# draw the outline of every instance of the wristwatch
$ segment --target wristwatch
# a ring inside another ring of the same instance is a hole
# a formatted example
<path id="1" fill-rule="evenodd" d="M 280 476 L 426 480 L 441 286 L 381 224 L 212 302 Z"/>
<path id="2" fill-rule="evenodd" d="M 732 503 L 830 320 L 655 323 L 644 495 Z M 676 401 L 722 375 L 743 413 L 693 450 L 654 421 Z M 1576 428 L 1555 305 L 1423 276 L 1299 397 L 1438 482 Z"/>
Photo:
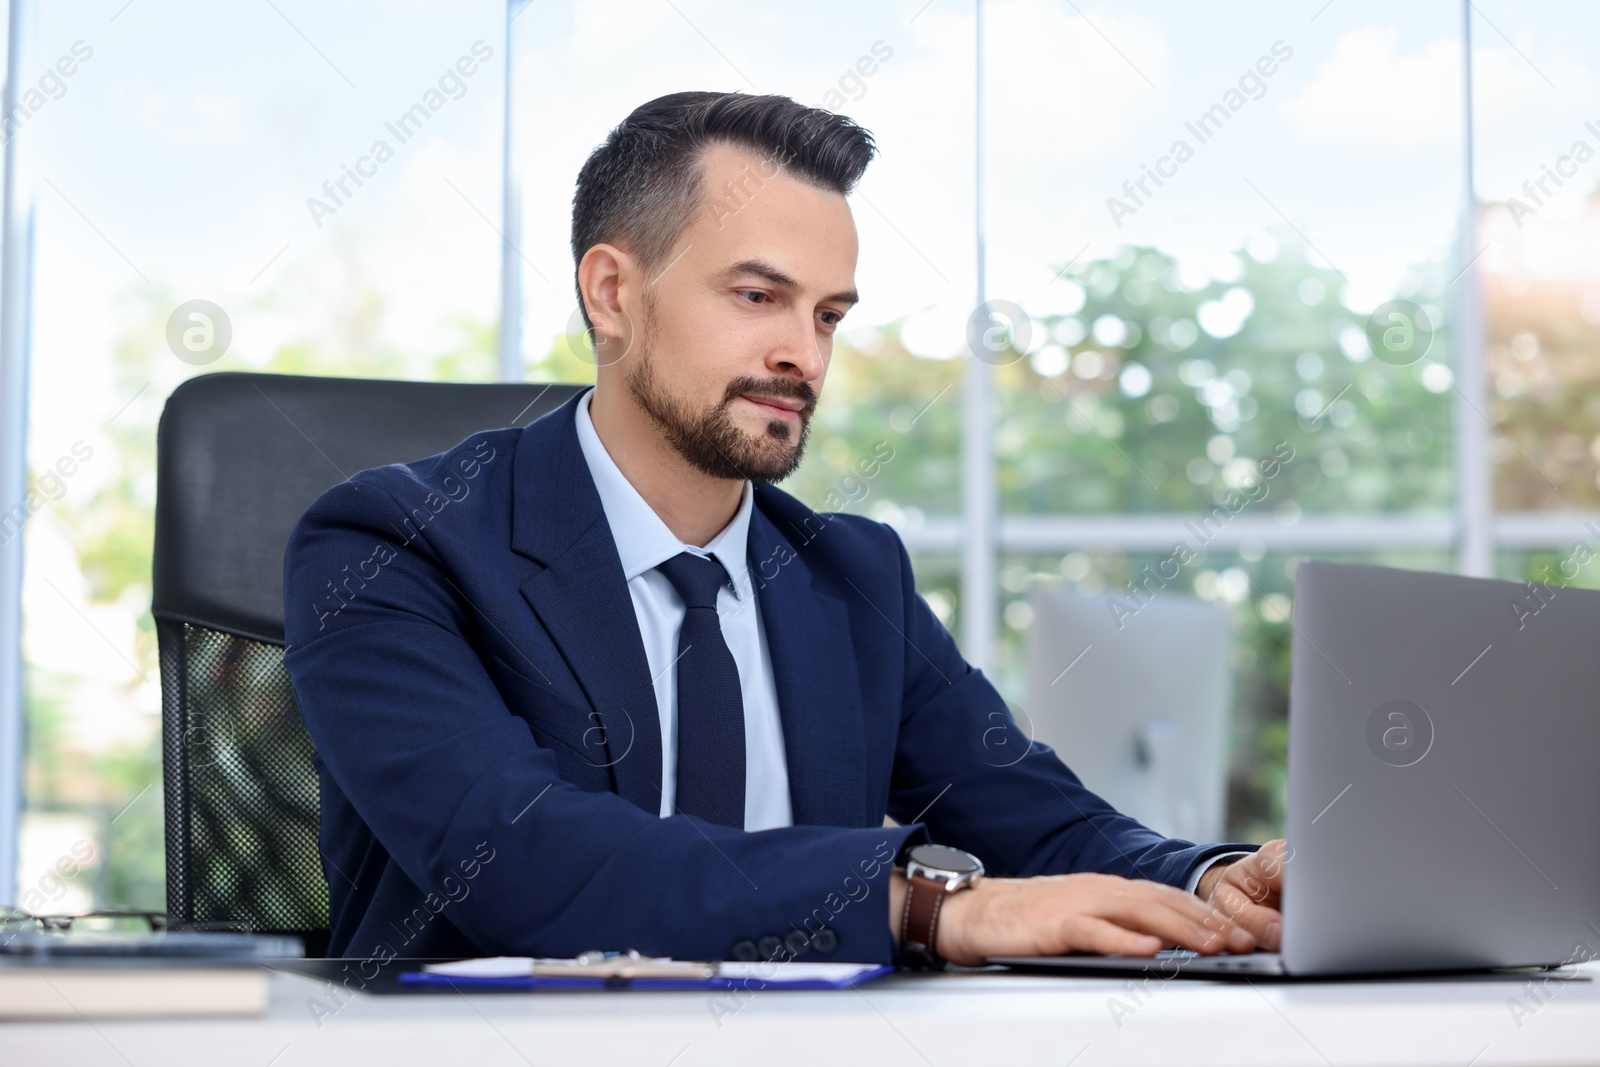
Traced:
<path id="1" fill-rule="evenodd" d="M 901 928 L 901 948 L 909 966 L 918 969 L 940 969 L 946 964 L 936 951 L 938 921 L 944 900 L 949 894 L 970 888 L 978 883 L 984 875 L 984 866 L 978 858 L 964 851 L 940 845 L 918 844 L 907 851 L 905 867 L 907 889 Z"/>

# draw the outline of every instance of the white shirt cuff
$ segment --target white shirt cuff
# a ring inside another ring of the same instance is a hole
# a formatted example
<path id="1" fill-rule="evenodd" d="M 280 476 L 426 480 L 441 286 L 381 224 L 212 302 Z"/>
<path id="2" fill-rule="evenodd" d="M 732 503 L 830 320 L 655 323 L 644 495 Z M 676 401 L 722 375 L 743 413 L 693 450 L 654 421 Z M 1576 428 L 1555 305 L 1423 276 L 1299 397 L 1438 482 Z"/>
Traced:
<path id="1" fill-rule="evenodd" d="M 1186 892 L 1193 894 L 1206 871 L 1221 861 L 1235 859 L 1254 854 L 1248 851 L 1232 851 L 1209 857 L 1196 866 L 1189 876 L 1185 888 Z"/>

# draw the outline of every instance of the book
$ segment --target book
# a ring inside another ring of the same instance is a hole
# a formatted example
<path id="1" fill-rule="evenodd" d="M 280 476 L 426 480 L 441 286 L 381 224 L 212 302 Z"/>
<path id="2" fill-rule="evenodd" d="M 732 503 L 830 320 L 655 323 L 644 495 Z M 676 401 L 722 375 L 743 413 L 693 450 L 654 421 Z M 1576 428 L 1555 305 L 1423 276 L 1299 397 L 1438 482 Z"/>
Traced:
<path id="1" fill-rule="evenodd" d="M 191 961 L 124 959 L 114 960 L 0 959 L 0 1019 L 97 1019 L 171 1016 L 262 1015 L 269 1002 L 269 972 L 253 964 L 220 964 L 215 960 Z"/>
<path id="2" fill-rule="evenodd" d="M 199 958 L 232 960 L 298 958 L 303 956 L 303 945 L 299 937 L 228 932 L 191 931 L 162 931 L 132 933 L 71 931 L 26 931 L 12 934 L 0 943 L 0 957 L 75 959 L 130 958 Z"/>

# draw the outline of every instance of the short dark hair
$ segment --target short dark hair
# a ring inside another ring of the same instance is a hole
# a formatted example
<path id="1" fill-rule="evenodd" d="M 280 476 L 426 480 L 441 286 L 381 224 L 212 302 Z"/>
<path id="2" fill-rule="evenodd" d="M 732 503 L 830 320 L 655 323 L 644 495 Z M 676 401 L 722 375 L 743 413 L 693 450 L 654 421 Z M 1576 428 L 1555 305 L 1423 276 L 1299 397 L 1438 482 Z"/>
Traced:
<path id="1" fill-rule="evenodd" d="M 589 248 L 603 242 L 625 247 L 648 270 L 663 266 L 695 213 L 706 205 L 702 181 L 702 151 L 716 142 L 748 148 L 786 168 L 793 177 L 848 196 L 878 149 L 870 133 L 846 116 L 802 105 L 787 96 L 697 91 L 668 94 L 639 106 L 592 152 L 579 172 L 573 203 L 572 244 L 575 270 Z M 580 287 L 577 299 L 586 324 L 591 327 Z"/>

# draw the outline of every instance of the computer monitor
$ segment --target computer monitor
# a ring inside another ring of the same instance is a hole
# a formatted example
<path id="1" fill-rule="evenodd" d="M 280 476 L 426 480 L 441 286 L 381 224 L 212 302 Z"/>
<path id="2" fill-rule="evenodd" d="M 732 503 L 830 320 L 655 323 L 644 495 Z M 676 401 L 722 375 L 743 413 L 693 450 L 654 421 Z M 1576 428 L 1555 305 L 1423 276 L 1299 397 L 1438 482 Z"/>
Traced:
<path id="1" fill-rule="evenodd" d="M 1018 725 L 1055 750 L 1089 788 L 1123 811 L 1163 834 L 1200 842 L 1224 839 L 1232 681 L 1230 619 L 1224 609 L 1193 597 L 1164 592 L 1138 599 L 1121 596 L 1089 596 L 1064 588 L 1034 590 L 1027 656 L 1027 702 Z"/>

